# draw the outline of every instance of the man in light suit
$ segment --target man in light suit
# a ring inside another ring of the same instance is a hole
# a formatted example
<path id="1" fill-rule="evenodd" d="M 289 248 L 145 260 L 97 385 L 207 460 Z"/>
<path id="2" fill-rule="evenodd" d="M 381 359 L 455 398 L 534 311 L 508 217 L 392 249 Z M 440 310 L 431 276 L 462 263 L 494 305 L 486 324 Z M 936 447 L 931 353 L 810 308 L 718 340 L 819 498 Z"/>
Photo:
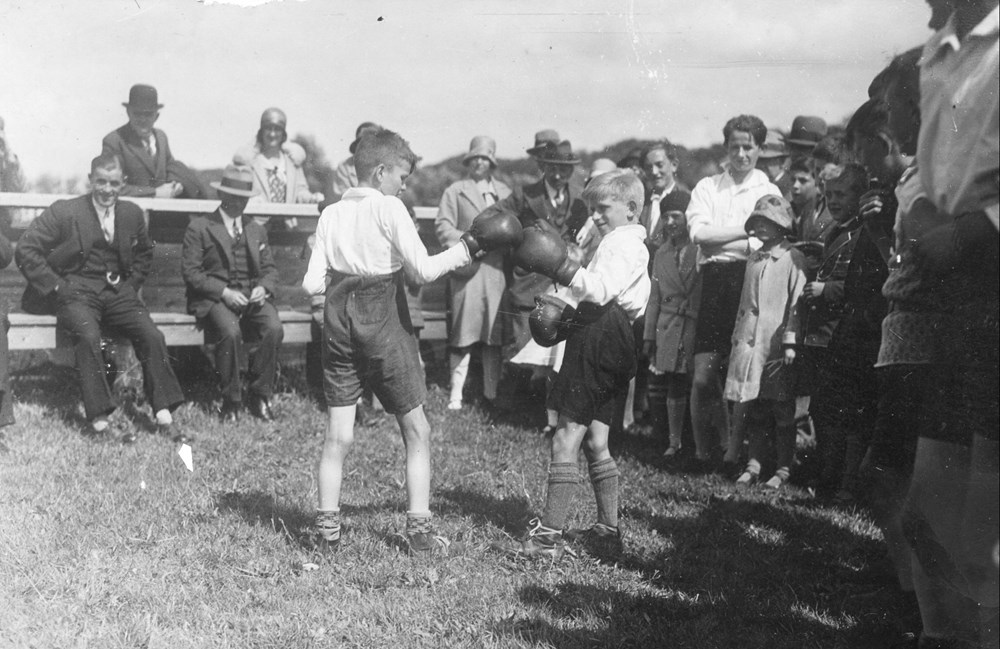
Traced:
<path id="1" fill-rule="evenodd" d="M 35 219 L 18 243 L 15 256 L 17 265 L 29 282 L 22 299 L 22 308 L 29 313 L 55 313 L 59 327 L 68 332 L 73 340 L 85 411 L 94 433 L 103 434 L 109 429 L 108 415 L 115 409 L 107 379 L 101 345 L 102 327 L 112 327 L 130 340 L 142 365 L 145 391 L 155 413 L 156 425 L 165 429 L 172 424 L 171 411 L 184 402 L 184 396 L 169 363 L 164 336 L 152 321 L 146 308 L 137 295 L 151 266 L 153 250 L 141 209 L 133 203 L 117 200 L 124 183 L 121 162 L 115 155 L 100 155 L 91 162 L 91 194 L 56 202 Z M 135 433 L 126 433 L 122 441 L 135 442 Z"/>
<path id="2" fill-rule="evenodd" d="M 194 173 L 182 163 L 173 158 L 165 132 L 153 127 L 163 106 L 159 103 L 156 89 L 150 85 L 136 84 L 130 90 L 128 102 L 123 102 L 130 121 L 104 137 L 102 144 L 103 153 L 117 155 L 122 161 L 126 182 L 121 195 L 165 198 L 204 198 L 200 182 Z"/>
<path id="3" fill-rule="evenodd" d="M 187 308 L 216 340 L 215 357 L 223 398 L 221 414 L 223 422 L 235 422 L 242 407 L 242 390 L 240 367 L 245 331 L 259 339 L 257 350 L 250 355 L 248 373 L 249 406 L 253 415 L 265 421 L 273 420 L 270 399 L 275 381 L 278 351 L 283 339 L 282 323 L 273 302 L 278 275 L 265 229 L 253 220 L 245 218 L 243 213 L 249 198 L 254 195 L 252 173 L 248 167 L 228 166 L 220 182 L 212 183 L 222 201 L 219 209 L 210 216 L 193 219 L 185 233 L 182 251 L 182 273 L 187 289 Z"/>

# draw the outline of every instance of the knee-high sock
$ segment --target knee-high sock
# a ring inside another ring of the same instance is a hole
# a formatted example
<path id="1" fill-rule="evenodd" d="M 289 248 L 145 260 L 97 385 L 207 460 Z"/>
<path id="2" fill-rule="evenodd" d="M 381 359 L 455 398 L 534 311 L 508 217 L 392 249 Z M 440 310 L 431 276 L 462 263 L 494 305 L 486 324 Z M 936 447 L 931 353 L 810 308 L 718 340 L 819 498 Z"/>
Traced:
<path id="1" fill-rule="evenodd" d="M 542 519 L 542 525 L 551 529 L 562 530 L 565 526 L 570 505 L 579 480 L 579 473 L 577 464 L 572 462 L 566 463 L 552 462 L 549 467 L 547 485 L 546 504 Z"/>
<path id="2" fill-rule="evenodd" d="M 467 377 L 471 354 L 466 350 L 450 353 L 451 377 L 450 401 L 461 401 L 465 382 Z"/>
<path id="3" fill-rule="evenodd" d="M 614 459 L 608 458 L 588 465 L 589 473 L 596 498 L 598 523 L 612 527 L 618 528 L 618 495 L 619 473 Z"/>
<path id="4" fill-rule="evenodd" d="M 483 370 L 483 392 L 485 398 L 492 401 L 497 398 L 497 392 L 500 380 L 502 364 L 502 350 L 501 346 L 486 345 L 482 345 L 481 358 Z"/>

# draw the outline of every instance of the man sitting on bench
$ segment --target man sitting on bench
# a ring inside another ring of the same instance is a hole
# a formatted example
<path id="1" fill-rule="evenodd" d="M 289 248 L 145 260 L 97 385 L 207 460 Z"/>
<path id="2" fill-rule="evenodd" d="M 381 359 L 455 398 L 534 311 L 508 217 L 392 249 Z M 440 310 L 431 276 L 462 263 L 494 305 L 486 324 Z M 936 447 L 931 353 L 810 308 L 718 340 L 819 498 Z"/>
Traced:
<path id="1" fill-rule="evenodd" d="M 146 307 L 137 295 L 151 266 L 153 250 L 142 211 L 136 204 L 117 200 L 125 182 L 120 158 L 112 154 L 103 154 L 92 161 L 89 177 L 92 193 L 75 198 L 57 201 L 36 218 L 17 244 L 15 262 L 29 282 L 22 299 L 22 309 L 33 314 L 56 314 L 58 327 L 68 332 L 73 342 L 83 402 L 92 434 L 106 434 L 110 425 L 108 417 L 115 409 L 101 348 L 102 327 L 110 327 L 130 340 L 142 366 L 145 392 L 155 414 L 155 424 L 164 433 L 173 423 L 171 412 L 185 400 L 169 361 L 164 336 L 152 321 Z M 122 437 L 123 443 L 135 442 L 135 433 L 129 432 Z"/>

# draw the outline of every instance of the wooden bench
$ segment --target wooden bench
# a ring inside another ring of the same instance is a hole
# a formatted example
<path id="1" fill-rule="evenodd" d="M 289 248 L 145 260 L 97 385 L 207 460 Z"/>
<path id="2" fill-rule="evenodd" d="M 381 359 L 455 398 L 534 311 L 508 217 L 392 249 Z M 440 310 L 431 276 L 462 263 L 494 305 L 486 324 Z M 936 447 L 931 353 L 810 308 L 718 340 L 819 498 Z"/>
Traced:
<path id="1" fill-rule="evenodd" d="M 190 215 L 213 213 L 220 203 L 214 200 L 165 199 L 122 197 L 139 205 L 146 213 L 151 235 L 156 242 L 152 271 L 142 292 L 154 322 L 164 334 L 168 346 L 199 346 L 205 344 L 203 332 L 196 326 L 195 319 L 183 312 L 185 307 L 184 285 L 180 277 L 180 243 Z M 313 232 L 319 215 L 317 205 L 248 203 L 246 215 L 284 219 L 295 218 L 299 222 L 295 230 L 272 232 L 270 239 L 281 276 L 276 299 L 284 329 L 284 343 L 299 344 L 313 341 L 307 295 L 298 286 L 305 268 L 302 252 L 309 235 Z M 8 335 L 10 350 L 55 349 L 66 345 L 58 335 L 54 317 L 9 312 L 10 329 Z M 422 309 L 425 325 L 420 335 L 423 340 L 445 340 L 447 336 L 444 279 L 424 287 Z M 69 195 L 14 193 L 0 193 L 0 207 L 40 211 L 60 199 L 73 198 Z M 12 265 L 0 271 L 0 289 L 9 305 L 17 305 L 25 280 Z M 416 211 L 421 237 L 432 253 L 440 249 L 434 236 L 433 224 L 438 208 L 417 207 Z M 16 240 L 28 223 L 21 223 L 12 233 Z"/>
<path id="2" fill-rule="evenodd" d="M 7 316 L 10 322 L 8 341 L 10 350 L 30 350 L 53 349 L 67 344 L 57 332 L 55 316 L 12 313 Z M 151 317 L 165 337 L 167 346 L 200 346 L 205 344 L 204 333 L 196 324 L 194 316 L 175 313 L 151 312 Z M 296 311 L 279 311 L 284 330 L 284 344 L 303 344 L 313 341 L 310 313 Z M 425 326 L 420 337 L 427 340 L 441 340 L 446 337 L 444 313 L 424 311 Z"/>

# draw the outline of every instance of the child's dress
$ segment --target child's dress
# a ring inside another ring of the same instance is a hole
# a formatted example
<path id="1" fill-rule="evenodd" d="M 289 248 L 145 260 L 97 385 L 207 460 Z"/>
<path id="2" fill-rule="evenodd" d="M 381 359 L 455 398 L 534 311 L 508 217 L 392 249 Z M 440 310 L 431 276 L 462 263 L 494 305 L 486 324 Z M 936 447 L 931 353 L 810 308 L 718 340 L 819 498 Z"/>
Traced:
<path id="1" fill-rule="evenodd" d="M 804 255 L 784 240 L 774 245 L 770 251 L 758 250 L 748 259 L 739 309 L 732 339 L 732 348 L 724 394 L 725 399 L 740 402 L 762 399 L 782 401 L 793 400 L 795 396 L 793 377 L 789 366 L 784 365 L 783 346 L 796 344 L 799 325 L 798 302 L 806 283 Z"/>
<path id="2" fill-rule="evenodd" d="M 693 357 L 695 328 L 701 300 L 701 278 L 697 263 L 697 245 L 688 242 L 679 246 L 668 240 L 658 249 L 654 258 L 650 299 L 646 310 L 644 340 L 656 340 L 655 357 L 651 359 L 651 370 L 658 374 L 671 373 L 688 373 L 693 371 Z"/>

